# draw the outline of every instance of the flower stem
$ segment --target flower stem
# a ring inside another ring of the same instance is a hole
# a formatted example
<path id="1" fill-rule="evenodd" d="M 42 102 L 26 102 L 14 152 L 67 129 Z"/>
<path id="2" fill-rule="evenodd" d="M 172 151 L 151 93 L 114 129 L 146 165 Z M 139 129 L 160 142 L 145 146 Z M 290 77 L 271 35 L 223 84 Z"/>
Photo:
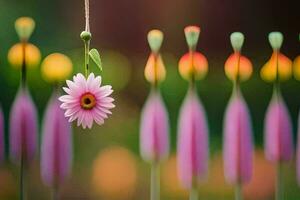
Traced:
<path id="1" fill-rule="evenodd" d="M 89 55 L 90 41 L 88 40 L 89 41 L 84 41 L 84 45 L 85 57 L 85 76 L 88 77 L 89 71 Z"/>
<path id="2" fill-rule="evenodd" d="M 22 153 L 21 157 L 20 172 L 20 183 L 19 187 L 21 188 L 19 188 L 20 192 L 19 190 L 20 194 L 20 198 L 18 199 L 23 200 L 25 199 L 25 179 L 26 173 L 24 160 L 24 156 Z"/>
<path id="3" fill-rule="evenodd" d="M 242 185 L 241 184 L 237 184 L 235 187 L 235 199 L 238 200 L 243 200 L 242 187 Z"/>
<path id="4" fill-rule="evenodd" d="M 283 179 L 282 164 L 280 161 L 278 164 L 277 162 L 276 171 L 276 198 L 274 199 L 278 200 L 282 200 L 284 199 L 283 190 L 284 190 L 283 185 Z"/>
<path id="5" fill-rule="evenodd" d="M 21 69 L 21 86 L 24 87 L 26 86 L 26 40 L 24 40 L 21 42 L 22 46 L 22 55 L 23 57 Z"/>
<path id="6" fill-rule="evenodd" d="M 193 186 L 190 191 L 189 198 L 189 200 L 198 200 L 198 192 L 197 187 Z"/>
<path id="7" fill-rule="evenodd" d="M 52 195 L 52 199 L 55 200 L 59 200 L 60 198 L 59 194 L 59 190 L 58 186 L 54 186 L 53 188 Z"/>
<path id="8" fill-rule="evenodd" d="M 151 186 L 150 191 L 151 189 L 150 199 L 153 200 L 159 200 L 160 198 L 160 179 L 159 164 L 157 163 L 153 163 L 151 167 Z"/>

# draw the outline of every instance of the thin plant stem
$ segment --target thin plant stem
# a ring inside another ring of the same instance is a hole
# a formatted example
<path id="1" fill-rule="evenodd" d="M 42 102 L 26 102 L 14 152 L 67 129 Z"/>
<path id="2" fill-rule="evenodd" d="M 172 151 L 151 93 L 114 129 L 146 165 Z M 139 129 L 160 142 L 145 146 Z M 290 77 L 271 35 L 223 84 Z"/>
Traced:
<path id="1" fill-rule="evenodd" d="M 198 200 L 198 192 L 197 187 L 193 186 L 190 191 L 189 198 L 189 200 Z"/>
<path id="2" fill-rule="evenodd" d="M 21 42 L 22 48 L 22 55 L 23 57 L 21 69 L 21 86 L 24 87 L 26 86 L 26 40 L 24 40 Z"/>
<path id="3" fill-rule="evenodd" d="M 52 199 L 55 200 L 59 200 L 60 198 L 60 197 L 59 193 L 60 195 L 59 191 L 59 187 L 58 186 L 54 186 L 53 188 L 52 195 Z"/>
<path id="4" fill-rule="evenodd" d="M 235 187 L 235 200 L 243 200 L 243 199 L 242 185 L 241 184 L 237 184 Z"/>
<path id="5" fill-rule="evenodd" d="M 274 199 L 278 200 L 282 200 L 284 199 L 284 195 L 283 180 L 282 163 L 280 162 L 278 162 L 276 168 L 276 198 Z"/>
<path id="6" fill-rule="evenodd" d="M 88 77 L 89 71 L 89 55 L 90 41 L 84 41 L 85 60 L 85 76 Z"/>
<path id="7" fill-rule="evenodd" d="M 159 164 L 157 163 L 153 163 L 151 167 L 151 186 L 150 191 L 151 189 L 150 199 L 153 200 L 159 200 L 160 198 L 160 179 Z"/>
<path id="8" fill-rule="evenodd" d="M 26 176 L 25 163 L 24 156 L 22 153 L 21 157 L 20 172 L 20 183 L 19 187 L 21 188 L 19 188 L 20 192 L 19 190 L 20 194 L 20 198 L 18 199 L 23 200 L 25 200 L 25 180 Z"/>

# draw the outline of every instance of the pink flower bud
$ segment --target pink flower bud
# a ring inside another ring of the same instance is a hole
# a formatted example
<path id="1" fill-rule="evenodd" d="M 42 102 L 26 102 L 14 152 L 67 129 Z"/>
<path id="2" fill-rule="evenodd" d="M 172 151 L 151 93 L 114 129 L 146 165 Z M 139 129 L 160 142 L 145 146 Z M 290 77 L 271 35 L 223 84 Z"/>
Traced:
<path id="1" fill-rule="evenodd" d="M 36 152 L 37 142 L 37 114 L 35 106 L 33 102 L 27 89 L 25 88 L 20 88 L 13 104 L 12 109 L 10 113 L 10 155 L 12 160 L 17 163 L 20 162 L 22 155 L 25 162 L 30 162 L 34 157 Z"/>
<path id="2" fill-rule="evenodd" d="M 42 179 L 46 185 L 51 186 L 56 186 L 63 182 L 67 177 L 70 173 L 71 169 L 72 157 L 72 144 L 71 125 L 65 117 L 62 109 L 60 109 L 60 103 L 58 100 L 58 96 L 54 94 L 50 100 L 48 104 L 47 109 L 45 113 L 43 124 L 42 134 L 41 159 L 41 171 Z"/>
<path id="3" fill-rule="evenodd" d="M 209 145 L 208 144 L 208 131 L 206 119 L 205 112 L 201 103 L 199 100 L 195 90 L 190 88 L 187 95 L 181 108 L 179 119 L 178 134 L 178 168 L 179 178 L 183 186 L 187 188 L 191 188 L 193 183 L 197 182 L 201 179 L 206 176 L 208 168 Z"/>
<path id="4" fill-rule="evenodd" d="M 154 90 L 150 94 L 146 103 L 143 109 L 141 118 L 140 137 L 140 149 L 143 159 L 151 162 L 160 161 L 164 159 L 168 156 L 169 152 L 169 123 L 167 111 L 160 95 L 159 91 Z"/>
<path id="5" fill-rule="evenodd" d="M 224 150 L 223 154 L 224 160 L 224 172 L 226 179 L 229 183 L 234 184 L 246 183 L 250 181 L 252 174 L 252 155 L 253 151 L 252 140 L 252 134 L 251 121 L 246 103 L 243 98 L 241 92 L 235 92 L 231 98 L 229 102 L 228 106 L 226 110 L 224 122 Z"/>
<path id="6" fill-rule="evenodd" d="M 292 127 L 291 120 L 289 115 L 288 110 L 280 94 L 274 93 L 271 102 L 268 108 L 265 119 L 265 154 L 267 159 L 274 162 L 287 161 L 291 159 L 293 155 Z"/>

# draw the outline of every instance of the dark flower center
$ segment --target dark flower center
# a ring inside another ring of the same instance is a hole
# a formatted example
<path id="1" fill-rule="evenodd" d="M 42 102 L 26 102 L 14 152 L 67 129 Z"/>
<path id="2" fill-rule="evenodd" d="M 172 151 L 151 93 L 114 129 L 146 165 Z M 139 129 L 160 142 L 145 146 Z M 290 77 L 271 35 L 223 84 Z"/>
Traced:
<path id="1" fill-rule="evenodd" d="M 82 108 L 86 110 L 91 110 L 96 104 L 96 99 L 94 95 L 88 92 L 84 94 L 81 97 L 80 102 L 81 108 Z"/>

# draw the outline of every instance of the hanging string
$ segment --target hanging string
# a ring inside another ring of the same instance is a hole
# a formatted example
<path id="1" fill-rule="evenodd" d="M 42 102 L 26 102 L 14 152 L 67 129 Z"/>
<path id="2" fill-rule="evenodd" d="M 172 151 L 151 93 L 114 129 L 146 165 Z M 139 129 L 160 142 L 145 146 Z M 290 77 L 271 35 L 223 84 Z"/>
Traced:
<path id="1" fill-rule="evenodd" d="M 90 32 L 89 17 L 89 0 L 85 0 L 85 31 Z"/>
<path id="2" fill-rule="evenodd" d="M 85 0 L 85 31 L 82 32 L 80 36 L 84 42 L 84 64 L 85 76 L 88 77 L 89 71 L 89 57 L 90 45 L 91 35 L 90 31 L 89 16 L 89 0 Z"/>

